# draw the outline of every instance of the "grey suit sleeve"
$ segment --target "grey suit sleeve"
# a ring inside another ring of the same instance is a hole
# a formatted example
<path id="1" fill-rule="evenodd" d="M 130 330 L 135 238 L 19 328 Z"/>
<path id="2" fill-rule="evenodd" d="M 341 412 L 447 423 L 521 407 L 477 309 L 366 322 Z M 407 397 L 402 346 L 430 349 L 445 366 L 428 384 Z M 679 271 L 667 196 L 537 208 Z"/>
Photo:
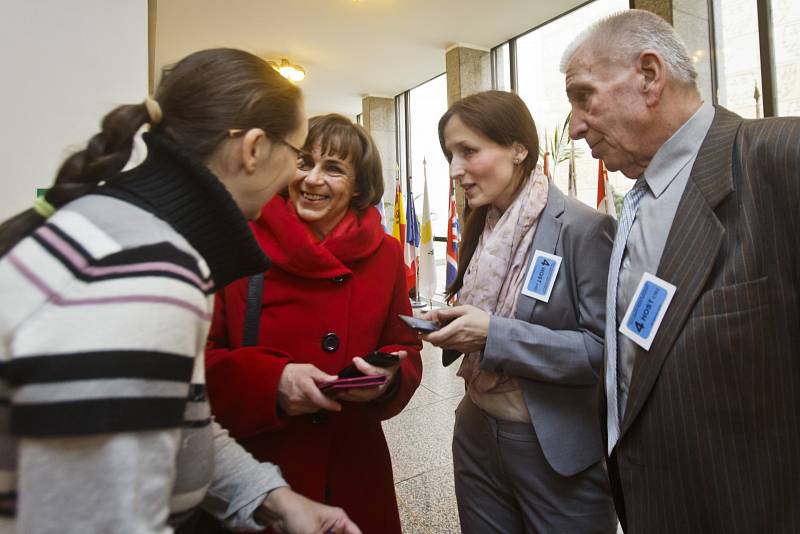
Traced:
<path id="1" fill-rule="evenodd" d="M 605 303 L 608 267 L 613 241 L 614 224 L 612 219 L 605 217 L 593 232 L 582 232 L 573 239 L 573 243 L 565 244 L 575 273 L 575 290 L 573 294 L 578 324 L 578 330 L 556 330 L 521 320 L 492 316 L 481 365 L 483 369 L 534 380 L 564 384 L 589 385 L 597 383 L 601 373 L 603 357 L 605 317 Z"/>
<path id="2" fill-rule="evenodd" d="M 215 455 L 214 478 L 202 506 L 213 515 L 222 520 L 227 527 L 234 530 L 261 530 L 267 527 L 254 519 L 253 514 L 271 491 L 287 485 L 276 465 L 269 463 L 260 463 L 256 460 L 229 436 L 228 432 L 213 421 Z"/>

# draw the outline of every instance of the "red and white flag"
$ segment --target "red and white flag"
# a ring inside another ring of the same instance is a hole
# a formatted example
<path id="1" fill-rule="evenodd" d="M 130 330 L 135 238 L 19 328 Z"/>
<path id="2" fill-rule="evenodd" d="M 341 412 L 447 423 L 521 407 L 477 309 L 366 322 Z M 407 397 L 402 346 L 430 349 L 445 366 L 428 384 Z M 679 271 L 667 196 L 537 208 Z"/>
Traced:
<path id="1" fill-rule="evenodd" d="M 597 201 L 597 211 L 611 215 L 615 220 L 617 217 L 616 208 L 614 202 L 613 190 L 609 182 L 607 171 L 602 160 L 598 160 L 598 178 Z"/>

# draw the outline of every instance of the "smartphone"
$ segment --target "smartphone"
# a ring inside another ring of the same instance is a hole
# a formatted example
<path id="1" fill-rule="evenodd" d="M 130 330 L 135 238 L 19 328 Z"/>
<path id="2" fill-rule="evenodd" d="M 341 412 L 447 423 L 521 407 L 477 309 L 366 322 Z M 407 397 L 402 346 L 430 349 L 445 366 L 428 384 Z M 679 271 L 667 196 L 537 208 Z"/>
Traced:
<path id="1" fill-rule="evenodd" d="M 442 327 L 435 322 L 421 319 L 415 317 L 398 314 L 398 317 L 409 327 L 422 333 L 431 333 L 436 331 Z"/>
<path id="2" fill-rule="evenodd" d="M 384 384 L 386 380 L 386 375 L 370 375 L 366 376 L 360 376 L 349 378 L 340 378 L 336 380 L 319 384 L 319 390 L 325 393 L 330 393 L 343 390 L 363 388 L 376 387 Z"/>
<path id="3" fill-rule="evenodd" d="M 379 351 L 374 351 L 362 357 L 367 363 L 376 367 L 387 368 L 399 364 L 400 360 L 396 354 L 387 353 Z M 361 377 L 365 375 L 352 363 L 336 373 L 340 379 L 345 378 Z"/>

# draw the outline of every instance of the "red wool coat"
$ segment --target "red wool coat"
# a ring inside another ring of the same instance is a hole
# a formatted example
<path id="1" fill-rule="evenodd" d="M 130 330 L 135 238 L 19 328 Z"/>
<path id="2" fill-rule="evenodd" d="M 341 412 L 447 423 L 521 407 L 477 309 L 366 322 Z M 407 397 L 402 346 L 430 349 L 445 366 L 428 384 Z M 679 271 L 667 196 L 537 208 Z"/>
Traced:
<path id="1" fill-rule="evenodd" d="M 315 244 L 304 224 L 298 218 L 291 203 L 279 197 L 268 204 L 251 228 L 273 265 L 265 274 L 258 346 L 242 347 L 247 283 L 244 279 L 231 284 L 218 294 L 206 355 L 208 391 L 214 415 L 256 459 L 277 463 L 294 490 L 314 500 L 342 507 L 366 534 L 400 533 L 390 458 L 380 422 L 399 413 L 413 395 L 421 380 L 420 342 L 416 334 L 397 319 L 397 313 L 410 314 L 401 245 L 383 231 L 377 210 L 369 209 L 359 219 L 351 212 L 321 244 Z M 310 363 L 333 375 L 357 357 L 375 350 L 409 352 L 399 369 L 397 387 L 388 398 L 367 403 L 344 403 L 342 412 L 288 417 L 277 408 L 277 390 L 281 373 L 288 363 Z"/>

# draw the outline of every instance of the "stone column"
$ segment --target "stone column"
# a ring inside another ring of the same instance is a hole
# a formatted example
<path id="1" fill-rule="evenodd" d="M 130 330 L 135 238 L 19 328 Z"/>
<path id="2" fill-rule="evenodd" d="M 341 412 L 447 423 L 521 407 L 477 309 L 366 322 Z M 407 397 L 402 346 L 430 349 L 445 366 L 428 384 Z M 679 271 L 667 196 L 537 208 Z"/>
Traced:
<path id="1" fill-rule="evenodd" d="M 393 97 L 366 96 L 362 100 L 362 119 L 364 128 L 371 134 L 380 154 L 383 172 L 384 188 L 384 203 L 387 219 L 391 219 L 393 213 L 395 186 L 397 172 L 396 127 L 395 102 Z"/>
<path id="2" fill-rule="evenodd" d="M 489 50 L 462 44 L 455 44 L 446 49 L 447 98 L 449 106 L 468 95 L 491 89 L 491 62 Z M 460 187 L 456 187 L 456 199 L 457 207 L 460 217 L 463 213 L 464 201 L 463 191 Z"/>
<path id="3" fill-rule="evenodd" d="M 446 50 L 446 60 L 448 107 L 459 99 L 474 93 L 491 89 L 491 65 L 490 54 L 488 50 L 461 44 L 451 45 Z"/>

